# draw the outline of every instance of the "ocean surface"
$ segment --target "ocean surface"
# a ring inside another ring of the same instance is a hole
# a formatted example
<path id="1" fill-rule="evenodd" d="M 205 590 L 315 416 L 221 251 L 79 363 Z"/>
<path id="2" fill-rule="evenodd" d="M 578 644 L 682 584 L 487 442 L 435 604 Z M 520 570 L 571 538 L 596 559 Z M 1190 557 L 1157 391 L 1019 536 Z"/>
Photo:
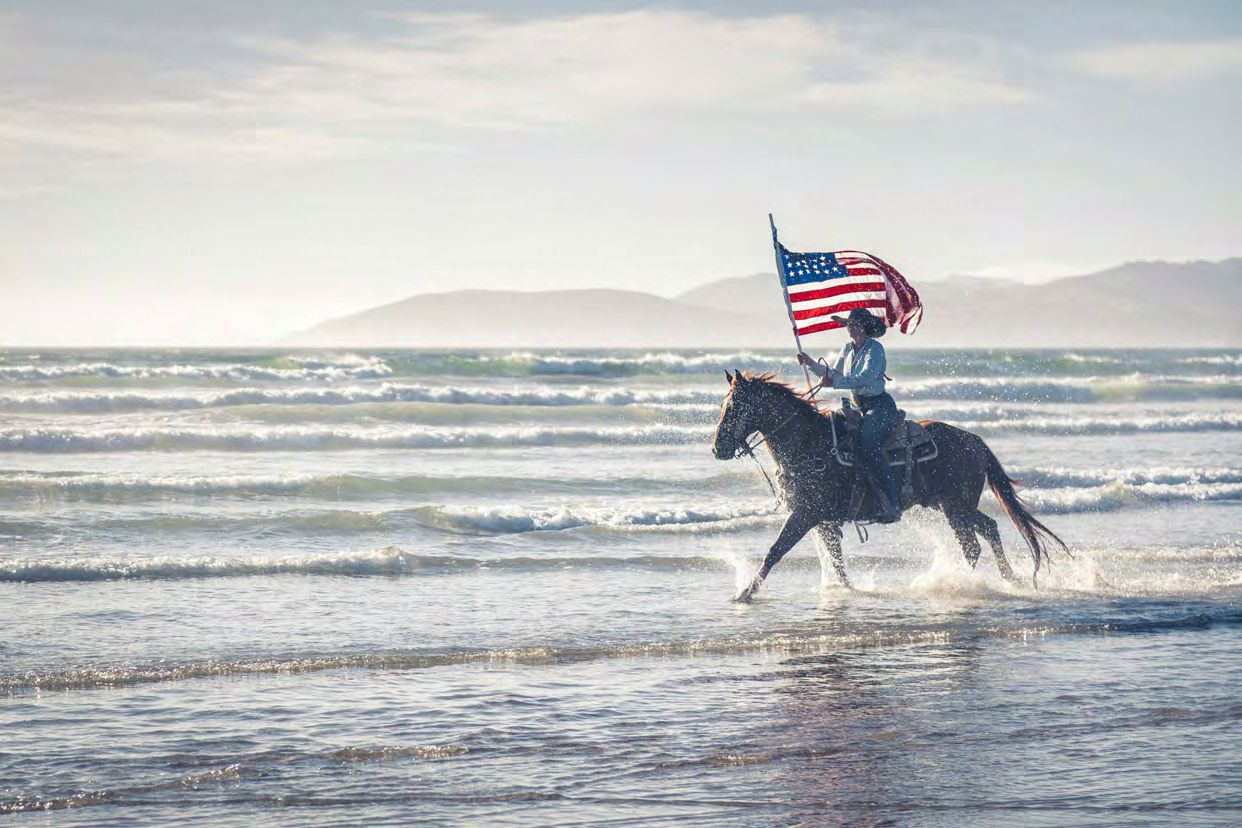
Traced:
<path id="1" fill-rule="evenodd" d="M 753 462 L 713 460 L 708 445 L 725 387 L 723 368 L 778 369 L 800 380 L 791 354 L 768 352 L 4 350 L 0 358 L 0 812 L 13 825 L 876 825 L 1242 825 L 1242 351 L 890 351 L 891 392 L 912 417 L 940 419 L 984 435 L 1037 512 L 1071 547 L 1032 588 L 1030 556 L 1010 524 L 1001 522 L 1008 554 L 1027 584 L 1006 586 L 987 550 L 971 572 L 940 514 L 915 509 L 896 527 L 873 527 L 865 544 L 847 526 L 845 552 L 856 591 L 823 579 L 812 540 L 796 547 L 750 606 L 730 602 L 775 536 L 781 517 Z"/>

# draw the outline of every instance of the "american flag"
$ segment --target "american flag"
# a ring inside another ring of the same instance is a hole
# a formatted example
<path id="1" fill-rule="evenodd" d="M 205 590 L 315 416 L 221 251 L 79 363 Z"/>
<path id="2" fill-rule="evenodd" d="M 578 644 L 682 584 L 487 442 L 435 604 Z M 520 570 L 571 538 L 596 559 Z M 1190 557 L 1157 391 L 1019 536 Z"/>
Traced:
<path id="1" fill-rule="evenodd" d="M 830 315 L 847 315 L 853 308 L 863 308 L 883 319 L 889 327 L 899 327 L 903 333 L 912 334 L 921 320 L 922 306 L 917 293 L 897 270 L 877 257 L 860 251 L 841 251 L 818 253 L 794 253 L 776 241 L 777 253 L 796 333 L 800 336 L 841 328 L 841 324 L 830 319 Z"/>

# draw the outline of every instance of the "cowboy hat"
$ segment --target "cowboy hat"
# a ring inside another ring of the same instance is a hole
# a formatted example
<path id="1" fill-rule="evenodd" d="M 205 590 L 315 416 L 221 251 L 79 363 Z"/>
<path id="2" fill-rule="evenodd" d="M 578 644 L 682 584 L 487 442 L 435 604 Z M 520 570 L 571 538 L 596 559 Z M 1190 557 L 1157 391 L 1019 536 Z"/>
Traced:
<path id="1" fill-rule="evenodd" d="M 833 316 L 829 318 L 847 327 L 850 322 L 858 321 L 862 323 L 865 335 L 874 338 L 879 338 L 887 332 L 887 326 L 883 318 L 872 314 L 865 308 L 853 308 L 847 316 Z"/>

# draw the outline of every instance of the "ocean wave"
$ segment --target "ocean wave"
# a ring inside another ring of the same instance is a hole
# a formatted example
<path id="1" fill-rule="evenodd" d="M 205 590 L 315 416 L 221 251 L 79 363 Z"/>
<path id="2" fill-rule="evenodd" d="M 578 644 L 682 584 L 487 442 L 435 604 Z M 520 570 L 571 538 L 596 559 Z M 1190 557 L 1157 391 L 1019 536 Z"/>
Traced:
<path id="1" fill-rule="evenodd" d="M 399 403 L 515 407 L 554 407 L 701 406 L 704 411 L 716 411 L 724 396 L 723 388 L 640 389 L 587 386 L 572 388 L 552 386 L 489 388 L 383 382 L 377 385 L 357 385 L 340 387 L 282 388 L 247 387 L 224 391 L 155 391 L 81 390 L 13 391 L 0 394 L 0 410 L 23 412 L 82 413 L 145 411 L 177 411 L 250 406 L 344 406 Z M 1231 377 L 1205 377 L 1201 378 L 1147 379 L 1089 383 L 1076 380 L 945 378 L 906 381 L 895 384 L 893 391 L 902 400 L 975 401 L 985 403 L 1040 402 L 1081 403 L 1171 399 L 1242 398 L 1242 383 Z M 824 400 L 835 400 L 831 389 L 818 395 Z"/>
<path id="2" fill-rule="evenodd" d="M 1234 500 L 1242 500 L 1242 482 L 1218 483 L 1161 483 L 1153 482 L 1131 483 L 1115 480 L 1088 488 L 1048 489 L 1027 489 L 1022 492 L 1023 499 L 1037 511 L 1046 514 L 1110 511 L 1159 504 L 1169 504 Z"/>
<path id="3" fill-rule="evenodd" d="M 737 368 L 778 368 L 788 360 L 787 356 L 750 350 L 729 352 L 698 352 L 689 354 L 672 352 L 651 352 L 633 355 L 601 356 L 545 354 L 527 351 L 496 355 L 479 355 L 478 362 L 484 366 L 495 365 L 498 369 L 538 375 L 553 375 L 626 376 L 642 374 L 698 374 Z"/>
<path id="4" fill-rule="evenodd" d="M 641 390 L 582 386 L 570 389 L 549 387 L 497 389 L 386 383 L 375 386 L 351 386 L 339 388 L 246 388 L 210 393 L 107 391 L 55 391 L 0 394 L 0 410 L 41 412 L 45 411 L 75 413 L 136 411 L 146 410 L 172 411 L 255 405 L 291 406 L 296 405 L 338 406 L 379 403 L 427 403 L 453 405 L 527 406 L 538 407 L 662 405 L 696 404 L 718 406 L 724 392 L 687 390 Z"/>
<path id="5" fill-rule="evenodd" d="M 1113 484 L 1136 485 L 1152 484 L 1169 485 L 1235 484 L 1242 483 L 1242 469 L 1223 467 L 1134 467 L 1115 469 L 1076 469 L 1065 467 L 1029 467 L 1015 466 L 1008 469 L 1011 476 L 1027 485 L 1042 488 L 1073 488 L 1096 487 Z"/>
<path id="6" fill-rule="evenodd" d="M 1129 416 L 1122 414 L 1107 416 L 1052 415 L 1017 418 L 1010 420 L 977 420 L 951 421 L 950 424 L 962 429 L 987 435 L 1001 433 L 1020 433 L 1042 435 L 1111 435 L 1168 432 L 1228 431 L 1242 429 L 1242 414 L 1223 412 L 1190 412 L 1140 416 Z"/>
<path id="7" fill-rule="evenodd" d="M 730 530 L 765 524 L 781 518 L 773 504 L 744 503 L 726 507 L 706 508 L 625 509 L 578 507 L 566 505 L 544 509 L 533 509 L 512 506 L 490 507 L 450 506 L 416 507 L 412 510 L 433 526 L 451 531 L 469 534 L 504 534 L 589 528 L 613 531 L 679 531 L 694 532 Z"/>
<path id="8" fill-rule="evenodd" d="M 1198 364 L 1215 366 L 1242 367 L 1242 353 L 1234 353 L 1230 354 L 1204 355 L 1185 357 L 1179 360 L 1180 363 L 1194 365 Z"/>
<path id="9" fill-rule="evenodd" d="M 355 535 L 361 533 L 384 532 L 409 524 L 455 534 L 493 535 L 592 529 L 603 532 L 662 532 L 697 533 L 735 531 L 780 520 L 772 504 L 741 503 L 717 508 L 609 508 L 564 504 L 552 507 L 423 505 L 390 509 L 304 509 L 245 513 L 209 511 L 148 511 L 135 515 L 96 514 L 76 520 L 68 526 L 56 519 L 0 520 L 0 535 L 25 539 L 81 533 L 94 536 L 101 532 L 156 533 L 165 536 L 178 532 L 208 532 L 221 533 L 258 532 L 265 538 L 306 532 L 319 539 L 330 534 Z"/>
<path id="10" fill-rule="evenodd" d="M 334 499 L 400 497 L 434 494 L 486 494 L 490 496 L 529 495 L 535 493 L 585 493 L 611 495 L 632 490 L 652 491 L 653 479 L 628 477 L 460 475 L 275 474 L 162 475 L 61 472 L 0 471 L 0 493 L 22 496 L 128 501 L 188 495 L 237 497 L 300 496 Z M 1086 490 L 1112 486 L 1142 487 L 1148 485 L 1183 487 L 1185 492 L 1203 491 L 1205 500 L 1226 498 L 1230 489 L 1211 487 L 1242 485 L 1242 469 L 1223 467 L 1135 467 L 1116 469 L 1085 469 L 1011 466 L 1008 472 L 1028 488 L 1044 490 Z M 752 466 L 734 466 L 699 478 L 669 480 L 668 485 L 679 491 L 688 486 L 695 491 L 740 491 L 759 480 Z"/>
<path id="11" fill-rule="evenodd" d="M 737 570 L 740 560 L 727 556 L 642 554 L 625 556 L 611 555 L 479 557 L 413 554 L 394 546 L 372 551 L 277 557 L 182 557 L 164 556 L 142 559 L 99 556 L 63 558 L 14 558 L 0 561 L 0 582 L 27 583 L 107 582 L 129 580 L 189 580 L 287 575 L 352 577 L 438 576 L 495 572 L 522 574 L 575 570 L 602 571 L 633 569 L 675 572 L 698 570 Z M 1232 545 L 1217 547 L 1175 547 L 1074 549 L 1079 556 L 1147 563 L 1194 563 L 1231 564 L 1239 562 L 1239 549 Z M 851 549 L 849 563 L 860 568 L 924 567 L 923 557 L 870 555 Z M 820 561 L 811 555 L 792 555 L 781 566 L 802 571 L 820 571 Z"/>
<path id="12" fill-rule="evenodd" d="M 13 428 L 0 430 L 0 451 L 51 453 L 93 452 L 214 450 L 219 451 L 309 451 L 365 449 L 435 449 L 442 448 L 607 445 L 672 445 L 705 442 L 710 436 L 710 430 L 700 427 L 668 425 L 652 426 L 581 428 L 502 427 L 488 428 L 391 427 L 381 428 L 349 427 L 335 428 L 284 426 L 195 425 L 182 427 L 161 427 Z"/>
<path id="13" fill-rule="evenodd" d="M 1066 352 L 1062 358 L 1068 361 L 1072 362 L 1094 364 L 1121 364 L 1125 362 L 1123 358 L 1115 355 L 1096 353 L 1090 353 Z"/>
<path id="14" fill-rule="evenodd" d="M 503 426 L 468 428 L 392 425 L 331 427 L 311 425 L 188 424 L 184 426 L 94 426 L 60 427 L 38 426 L 0 429 L 0 451 L 48 453 L 135 451 L 316 451 L 366 449 L 413 449 L 609 445 L 684 445 L 709 442 L 712 430 L 705 420 L 700 425 L 653 425 L 578 427 Z M 1042 435 L 1109 435 L 1169 432 L 1232 431 L 1242 428 L 1242 414 L 1227 412 L 1190 412 L 1140 416 L 1114 415 L 1110 416 L 1050 415 L 985 407 L 977 409 L 959 408 L 945 412 L 949 424 L 985 435 L 1011 433 Z M 920 417 L 924 412 L 911 411 L 911 417 Z"/>
<path id="15" fill-rule="evenodd" d="M 127 500 L 151 497 L 190 495 L 213 496 L 305 496 L 337 499 L 453 493 L 526 494 L 548 492 L 589 492 L 607 494 L 638 488 L 650 491 L 655 481 L 649 478 L 617 477 L 532 477 L 489 475 L 440 476 L 436 475 L 295 474 L 285 475 L 161 475 L 18 471 L 0 473 L 0 492 L 19 495 L 109 500 Z M 733 487 L 753 477 L 753 469 L 717 472 L 689 483 L 697 490 L 718 490 Z M 673 486 L 687 485 L 684 479 L 668 481 Z"/>
<path id="16" fill-rule="evenodd" d="M 705 350 L 593 353 L 584 351 L 422 354 L 401 363 L 397 373 L 509 376 L 566 375 L 613 377 L 641 375 L 717 374 L 724 369 L 782 370 L 792 378 L 800 374 L 791 353 L 785 350 L 751 349 L 716 351 Z M 1184 356 L 1175 351 L 1145 350 L 1070 352 L 1047 350 L 978 349 L 973 351 L 922 349 L 894 351 L 889 364 L 903 375 L 930 378 L 947 376 L 997 378 L 1082 378 L 1092 382 L 1145 375 L 1177 374 L 1215 368 L 1231 369 L 1242 365 L 1242 357 L 1236 353 Z"/>
<path id="17" fill-rule="evenodd" d="M 212 757 L 194 756 L 194 763 L 211 762 L 217 766 L 204 770 L 181 774 L 160 774 L 156 781 L 142 782 L 110 788 L 95 788 L 61 796 L 30 796 L 23 794 L 12 800 L 0 800 L 0 815 L 33 812 L 45 812 L 105 805 L 144 798 L 163 791 L 196 791 L 205 786 L 239 782 L 248 779 L 257 779 L 288 768 L 292 761 L 309 761 L 319 765 L 326 763 L 356 764 L 384 762 L 394 760 L 439 760 L 466 755 L 472 750 L 462 744 L 441 744 L 378 746 L 350 746 L 331 750 L 303 751 L 285 749 L 244 754 L 230 761 Z M 296 805 L 297 796 L 280 797 L 285 805 Z"/>
<path id="18" fill-rule="evenodd" d="M 345 576 L 353 577 L 457 574 L 483 571 L 539 572 L 572 569 L 601 569 L 637 568 L 671 570 L 717 568 L 732 568 L 726 559 L 701 556 L 686 557 L 653 555 L 619 556 L 479 558 L 412 554 L 395 547 L 366 552 L 263 558 L 201 557 L 191 558 L 163 557 L 144 559 L 99 557 L 54 559 L 33 558 L 0 560 L 0 582 L 42 583 L 47 582 L 100 582 L 124 580 L 172 580 L 282 575 Z"/>
<path id="19" fill-rule="evenodd" d="M 617 377 L 647 375 L 717 375 L 723 369 L 779 370 L 793 377 L 800 374 L 790 351 L 783 349 L 686 350 L 638 351 L 447 351 L 391 350 L 381 353 L 327 353 L 175 351 L 82 351 L 75 353 L 0 353 L 0 381 L 23 382 L 77 380 L 76 385 L 102 381 L 182 380 L 187 381 L 340 381 L 404 377 L 463 376 L 513 377 L 552 376 Z M 1242 364 L 1242 357 L 1236 349 L 1200 354 L 1163 350 L 1086 351 L 1082 352 L 988 349 L 969 351 L 921 350 L 897 351 L 892 365 L 905 377 L 933 379 L 939 377 L 1018 379 L 1082 378 L 1092 381 L 1164 374 L 1200 373 L 1214 368 L 1233 375 Z"/>
<path id="20" fill-rule="evenodd" d="M 211 380 L 256 381 L 332 381 L 384 378 L 392 373 L 392 367 L 381 358 L 356 356 L 336 360 L 292 356 L 277 360 L 275 364 L 190 362 L 180 363 L 150 363 L 84 362 L 64 364 L 0 364 L 0 381 L 23 382 L 85 378 L 138 380 L 173 379 L 192 381 Z"/>
<path id="21" fill-rule="evenodd" d="M 55 519 L 0 522 L 3 533 L 23 537 L 64 535 L 66 531 L 97 532 L 101 529 L 168 533 L 186 531 L 289 533 L 338 533 L 383 532 L 410 525 L 459 534 L 494 535 L 575 530 L 609 533 L 714 533 L 744 531 L 779 523 L 782 514 L 765 498 L 763 486 L 750 469 L 707 477 L 696 483 L 696 491 L 730 491 L 730 499 L 707 506 L 688 505 L 603 507 L 587 503 L 563 502 L 548 506 L 416 505 L 385 509 L 270 509 L 257 513 L 164 510 L 133 515 L 102 512 L 68 527 Z M 97 475 L 78 480 L 26 475 L 0 478 L 0 491 L 24 491 L 46 498 L 49 491 L 67 491 L 67 500 L 82 496 L 107 502 L 144 501 L 170 494 L 236 495 L 303 494 L 334 499 L 485 493 L 492 497 L 528 497 L 539 491 L 559 499 L 588 493 L 615 497 L 627 487 L 651 493 L 651 480 L 539 480 L 497 477 L 431 478 L 412 476 L 392 480 L 347 476 L 240 479 L 227 478 L 115 479 Z M 1242 500 L 1242 474 L 1233 471 L 1171 470 L 1135 471 L 1118 474 L 1025 469 L 1013 471 L 1026 485 L 1021 490 L 1028 503 L 1041 513 L 1065 514 L 1143 508 L 1155 505 Z M 993 508 L 990 496 L 983 506 Z"/>
<path id="22" fill-rule="evenodd" d="M 1156 400 L 1231 399 L 1242 398 L 1242 382 L 1236 376 L 1176 376 L 1135 374 L 1119 377 L 932 377 L 894 382 L 893 393 L 902 398 L 917 400 L 979 400 L 1003 402 L 1034 402 L 1081 403 Z"/>
<path id="23" fill-rule="evenodd" d="M 127 686 L 242 675 L 298 675 L 332 670 L 405 671 L 466 664 L 529 664 L 540 665 L 609 659 L 773 652 L 791 655 L 832 652 L 849 649 L 977 641 L 980 636 L 1021 640 L 1061 635 L 1102 635 L 1204 629 L 1217 625 L 1242 625 L 1242 612 L 1223 610 L 1210 613 L 1176 614 L 1161 618 L 1104 618 L 1057 624 L 1019 624 L 981 628 L 976 625 L 931 624 L 921 627 L 881 625 L 875 628 L 764 632 L 725 637 L 701 637 L 605 646 L 580 646 L 536 645 L 511 648 L 440 651 L 416 650 L 306 655 L 277 655 L 238 659 L 106 665 L 0 675 L 0 691 L 11 694 L 42 690 L 67 690 Z"/>

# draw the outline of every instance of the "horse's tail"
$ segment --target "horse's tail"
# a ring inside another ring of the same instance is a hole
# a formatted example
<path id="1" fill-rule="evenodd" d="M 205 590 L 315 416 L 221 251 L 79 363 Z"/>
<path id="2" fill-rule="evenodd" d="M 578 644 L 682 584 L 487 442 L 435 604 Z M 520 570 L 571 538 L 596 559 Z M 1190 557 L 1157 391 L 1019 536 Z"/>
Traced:
<path id="1" fill-rule="evenodd" d="M 1068 554 L 1068 547 L 1059 537 L 1033 516 L 1026 505 L 1017 493 L 1014 480 L 1009 477 L 990 448 L 985 448 L 987 455 L 986 477 L 988 483 L 993 493 L 1028 545 L 1033 554 L 1036 574 L 1040 568 L 1041 558 L 1051 564 L 1048 548 L 1050 543 L 1054 543 Z"/>

